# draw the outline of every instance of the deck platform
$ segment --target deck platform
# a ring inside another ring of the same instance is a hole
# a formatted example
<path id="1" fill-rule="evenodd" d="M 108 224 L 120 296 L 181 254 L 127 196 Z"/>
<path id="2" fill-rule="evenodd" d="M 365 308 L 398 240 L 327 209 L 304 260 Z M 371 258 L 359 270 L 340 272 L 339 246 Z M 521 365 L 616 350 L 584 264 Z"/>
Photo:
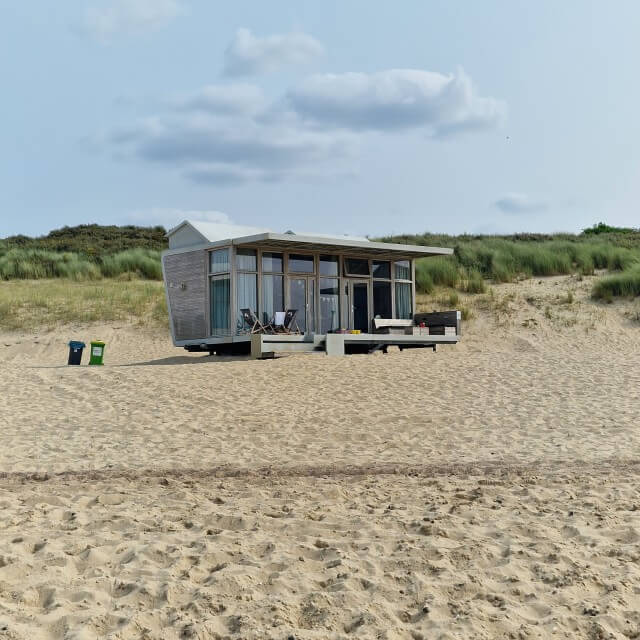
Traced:
<path id="1" fill-rule="evenodd" d="M 358 334 L 314 334 L 308 335 L 286 334 L 256 334 L 251 335 L 251 356 L 255 359 L 269 357 L 280 352 L 317 352 L 332 356 L 344 355 L 351 350 L 355 351 L 368 352 L 379 350 L 386 351 L 387 346 L 397 346 L 401 349 L 406 348 L 434 348 L 439 344 L 455 344 L 459 341 L 460 335 L 407 335 L 362 333 Z"/>

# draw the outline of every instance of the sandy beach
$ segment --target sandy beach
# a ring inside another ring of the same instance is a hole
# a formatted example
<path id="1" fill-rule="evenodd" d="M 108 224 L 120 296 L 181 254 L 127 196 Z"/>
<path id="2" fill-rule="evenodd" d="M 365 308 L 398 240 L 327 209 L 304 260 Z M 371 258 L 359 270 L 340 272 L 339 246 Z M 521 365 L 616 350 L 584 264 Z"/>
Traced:
<path id="1" fill-rule="evenodd" d="M 597 305 L 588 299 L 589 282 L 563 277 L 499 286 L 464 327 L 464 339 L 455 347 L 337 358 L 305 354 L 260 362 L 187 353 L 172 346 L 167 332 L 122 324 L 0 334 L 0 639 L 251 638 L 640 638 L 640 429 L 640 330 L 623 303 Z M 107 342 L 105 367 L 66 367 L 67 340 L 99 338 Z M 570 286 L 576 301 L 563 305 L 553 301 Z"/>

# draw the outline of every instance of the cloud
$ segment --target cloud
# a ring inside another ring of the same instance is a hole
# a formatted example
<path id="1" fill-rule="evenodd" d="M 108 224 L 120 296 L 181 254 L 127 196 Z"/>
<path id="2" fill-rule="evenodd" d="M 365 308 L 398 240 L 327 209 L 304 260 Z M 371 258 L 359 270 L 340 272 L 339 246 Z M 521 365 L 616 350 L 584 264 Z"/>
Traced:
<path id="1" fill-rule="evenodd" d="M 176 208 L 151 208 L 149 209 L 132 211 L 124 217 L 124 221 L 131 224 L 146 225 L 161 225 L 169 229 L 186 219 L 197 221 L 225 224 L 234 224 L 226 213 L 213 210 L 192 210 Z"/>
<path id="2" fill-rule="evenodd" d="M 133 34 L 156 29 L 162 27 L 183 12 L 183 5 L 177 0 L 112 0 L 99 7 L 87 7 L 81 29 L 102 41 L 109 41 L 112 37 L 122 34 Z"/>
<path id="3" fill-rule="evenodd" d="M 111 133 L 109 140 L 119 153 L 124 152 L 145 161 L 179 168 L 187 178 L 200 183 L 233 185 L 255 180 L 272 182 L 300 175 L 324 174 L 335 170 L 335 162 L 350 155 L 353 141 L 349 136 L 342 133 L 314 131 L 297 126 L 295 122 L 270 120 L 263 122 L 256 118 L 239 115 L 221 117 L 217 114 L 178 110 L 166 116 L 150 118 Z"/>
<path id="4" fill-rule="evenodd" d="M 236 83 L 210 85 L 164 104 L 166 112 L 133 122 L 130 126 L 111 131 L 102 140 L 112 147 L 117 160 L 131 158 L 177 170 L 187 179 L 195 183 L 219 186 L 257 182 L 272 183 L 287 180 L 310 180 L 354 177 L 349 162 L 358 146 L 372 131 L 388 133 L 411 130 L 419 131 L 418 141 L 424 142 L 424 135 L 443 137 L 474 129 L 494 127 L 505 114 L 505 104 L 493 98 L 479 96 L 462 70 L 450 75 L 420 70 L 404 70 L 377 72 L 313 75 L 281 97 L 270 102 L 260 88 L 254 84 Z M 277 63 L 300 57 L 304 47 L 289 46 L 309 37 L 302 34 L 255 39 L 247 30 L 240 30 L 227 53 L 228 60 L 245 60 L 234 72 L 270 68 Z M 246 40 L 250 43 L 240 55 L 237 42 Z"/>
<path id="5" fill-rule="evenodd" d="M 494 202 L 494 206 L 504 213 L 513 214 L 535 213 L 543 211 L 547 209 L 547 204 L 540 201 L 532 200 L 528 195 L 520 193 L 507 193 Z"/>
<path id="6" fill-rule="evenodd" d="M 292 108 L 302 117 L 319 125 L 358 130 L 392 131 L 414 128 L 426 128 L 433 136 L 446 136 L 466 130 L 488 129 L 495 126 L 505 116 L 506 106 L 502 101 L 489 97 L 478 97 L 469 77 L 461 69 L 451 75 L 417 69 L 394 69 L 373 73 L 315 74 L 287 93 L 287 99 Z"/>
<path id="7" fill-rule="evenodd" d="M 262 74 L 278 70 L 283 66 L 306 63 L 322 55 L 324 50 L 321 44 L 310 35 L 299 32 L 261 37 L 254 36 L 249 29 L 239 28 L 225 52 L 225 59 L 223 73 L 228 76 L 241 76 Z"/>
<path id="8" fill-rule="evenodd" d="M 188 97 L 176 102 L 174 106 L 185 111 L 200 111 L 215 114 L 241 115 L 256 113 L 264 109 L 266 105 L 266 100 L 261 89 L 255 85 L 247 84 L 233 84 L 231 85 L 212 85 L 206 86 Z"/>

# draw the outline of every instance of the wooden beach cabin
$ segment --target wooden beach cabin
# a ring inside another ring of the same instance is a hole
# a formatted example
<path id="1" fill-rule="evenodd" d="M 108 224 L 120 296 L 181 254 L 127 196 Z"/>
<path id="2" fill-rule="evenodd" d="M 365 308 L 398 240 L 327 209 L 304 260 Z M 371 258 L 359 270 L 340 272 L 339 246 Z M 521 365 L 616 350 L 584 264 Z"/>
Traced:
<path id="1" fill-rule="evenodd" d="M 430 335 L 414 326 L 415 300 L 415 258 L 452 254 L 452 249 L 374 242 L 365 238 L 274 232 L 263 229 L 185 220 L 168 232 L 169 248 L 161 257 L 173 344 L 189 350 L 222 353 L 249 351 L 256 357 L 279 351 L 325 351 L 329 354 L 368 350 L 394 345 L 408 348 L 457 342 L 460 324 L 454 334 Z M 266 326 L 278 312 L 296 309 L 296 331 L 289 334 L 278 332 L 253 332 L 241 312 L 248 309 Z"/>

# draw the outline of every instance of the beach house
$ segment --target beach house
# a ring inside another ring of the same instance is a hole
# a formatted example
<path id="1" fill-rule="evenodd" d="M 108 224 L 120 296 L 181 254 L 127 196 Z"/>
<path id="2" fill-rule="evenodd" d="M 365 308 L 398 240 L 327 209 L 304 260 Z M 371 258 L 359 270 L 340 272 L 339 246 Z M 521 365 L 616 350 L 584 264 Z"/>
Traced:
<path id="1" fill-rule="evenodd" d="M 413 347 L 455 342 L 458 335 L 428 335 L 426 331 L 413 331 L 415 307 L 415 260 L 424 257 L 450 255 L 452 249 L 375 242 L 359 237 L 287 232 L 277 233 L 264 229 L 185 220 L 167 232 L 169 247 L 161 256 L 173 345 L 192 351 L 227 352 L 252 349 L 255 356 L 270 352 L 324 350 L 330 353 L 386 347 L 391 344 Z M 282 318 L 287 310 L 293 310 L 293 323 L 284 330 L 274 329 L 275 318 Z"/>

